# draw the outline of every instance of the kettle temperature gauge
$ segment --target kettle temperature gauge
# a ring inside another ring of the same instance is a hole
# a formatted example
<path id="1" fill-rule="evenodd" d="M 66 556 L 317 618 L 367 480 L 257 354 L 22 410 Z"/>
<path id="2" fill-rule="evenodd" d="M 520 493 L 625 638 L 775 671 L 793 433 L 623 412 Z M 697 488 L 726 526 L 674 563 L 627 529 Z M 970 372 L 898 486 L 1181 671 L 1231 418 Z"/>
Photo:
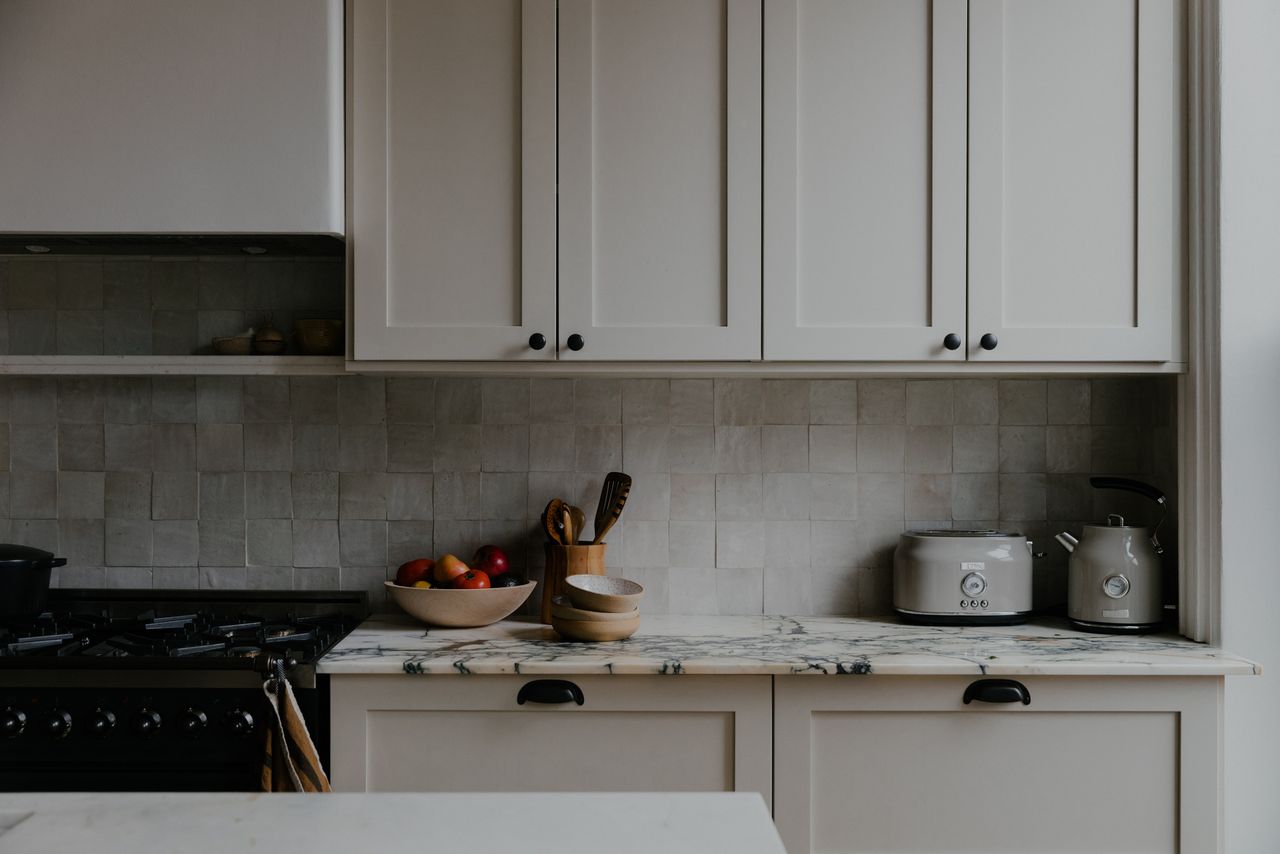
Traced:
<path id="1" fill-rule="evenodd" d="M 1130 591 L 1130 581 L 1123 575 L 1118 574 L 1109 576 L 1103 580 L 1102 585 L 1104 594 L 1110 598 L 1115 599 L 1123 598 Z"/>

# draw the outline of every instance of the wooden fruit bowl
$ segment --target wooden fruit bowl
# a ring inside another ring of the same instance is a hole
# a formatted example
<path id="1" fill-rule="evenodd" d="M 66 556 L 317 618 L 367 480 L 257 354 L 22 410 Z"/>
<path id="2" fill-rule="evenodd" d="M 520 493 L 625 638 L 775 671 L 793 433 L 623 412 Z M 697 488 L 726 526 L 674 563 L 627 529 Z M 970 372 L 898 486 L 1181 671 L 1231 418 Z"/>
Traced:
<path id="1" fill-rule="evenodd" d="M 401 609 L 422 622 L 435 626 L 459 628 L 485 626 L 503 619 L 518 609 L 531 594 L 538 582 L 530 581 L 520 586 L 477 589 L 424 588 L 404 587 L 387 580 L 385 585 L 391 597 Z"/>

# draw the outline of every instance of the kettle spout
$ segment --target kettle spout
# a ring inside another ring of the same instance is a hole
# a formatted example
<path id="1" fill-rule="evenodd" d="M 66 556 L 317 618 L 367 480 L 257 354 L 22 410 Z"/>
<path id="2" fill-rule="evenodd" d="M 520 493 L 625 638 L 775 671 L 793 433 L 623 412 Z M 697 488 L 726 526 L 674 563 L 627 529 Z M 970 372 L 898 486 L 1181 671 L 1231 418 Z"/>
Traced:
<path id="1" fill-rule="evenodd" d="M 1056 541 L 1068 552 L 1073 552 L 1078 543 L 1078 539 L 1066 532 L 1062 532 L 1055 536 Z"/>

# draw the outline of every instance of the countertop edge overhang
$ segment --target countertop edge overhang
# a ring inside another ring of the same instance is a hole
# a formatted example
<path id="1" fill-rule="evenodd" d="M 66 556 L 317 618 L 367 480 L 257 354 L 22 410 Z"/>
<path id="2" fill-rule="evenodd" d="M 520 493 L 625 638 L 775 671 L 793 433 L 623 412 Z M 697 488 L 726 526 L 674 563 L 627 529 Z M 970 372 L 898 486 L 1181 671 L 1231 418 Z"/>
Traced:
<path id="1" fill-rule="evenodd" d="M 653 675 L 1046 676 L 1196 676 L 1259 675 L 1262 667 L 1253 661 L 1170 634 L 1127 636 L 1075 632 L 1064 620 L 1044 619 L 1012 627 L 939 627 L 907 625 L 891 617 L 875 618 L 812 616 L 645 616 L 636 635 L 626 641 L 598 644 L 563 642 L 550 627 L 529 619 L 508 620 L 478 629 L 429 628 L 401 615 L 378 615 L 365 622 L 319 661 L 316 672 L 333 675 L 508 675 L 531 676 Z"/>

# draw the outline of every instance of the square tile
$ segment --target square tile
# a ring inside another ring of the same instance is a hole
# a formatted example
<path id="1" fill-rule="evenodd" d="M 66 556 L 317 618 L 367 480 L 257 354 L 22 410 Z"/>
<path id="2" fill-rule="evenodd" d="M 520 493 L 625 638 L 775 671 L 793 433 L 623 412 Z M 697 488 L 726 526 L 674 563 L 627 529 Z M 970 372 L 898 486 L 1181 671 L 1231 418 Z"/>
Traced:
<path id="1" fill-rule="evenodd" d="M 103 354 L 108 355 L 150 355 L 154 352 L 152 323 L 152 313 L 148 310 L 127 310 L 111 309 L 103 312 Z"/>
<path id="2" fill-rule="evenodd" d="M 400 423 L 387 424 L 387 467 L 389 471 L 418 472 L 428 472 L 434 469 L 434 429 L 431 425 Z"/>
<path id="3" fill-rule="evenodd" d="M 43 425 L 25 424 L 11 424 L 9 428 L 9 469 L 16 471 L 55 471 L 58 467 L 58 438 L 56 432 Z"/>
<path id="4" fill-rule="evenodd" d="M 1047 422 L 1052 425 L 1082 425 L 1090 423 L 1091 411 L 1091 382 L 1087 379 L 1062 379 L 1047 381 L 1046 391 L 1047 411 Z"/>
<path id="5" fill-rule="evenodd" d="M 248 521 L 246 526 L 247 562 L 249 566 L 270 566 L 291 565 L 293 557 L 292 521 L 287 519 L 254 519 Z"/>
<path id="6" fill-rule="evenodd" d="M 380 423 L 364 424 L 351 424 L 345 423 L 339 426 L 339 444 L 338 469 L 344 472 L 353 472 L 386 471 L 388 464 L 388 439 L 386 425 Z"/>
<path id="7" fill-rule="evenodd" d="M 387 565 L 388 544 L 387 523 L 382 521 L 344 519 L 339 522 L 340 562 L 342 566 L 372 565 L 382 567 Z"/>
<path id="8" fill-rule="evenodd" d="M 903 471 L 905 463 L 905 429 L 898 425 L 882 425 L 874 424 L 859 426 L 856 436 L 856 467 L 859 472 L 881 472 L 894 473 Z"/>
<path id="9" fill-rule="evenodd" d="M 100 311 L 67 311 L 59 310 L 56 314 L 56 349 L 59 354 L 68 355 L 101 355 L 104 349 L 103 332 L 104 313 Z"/>
<path id="10" fill-rule="evenodd" d="M 152 419 L 152 385 L 149 377 L 111 377 L 106 380 L 104 392 L 104 420 L 110 423 L 137 424 L 149 423 Z"/>
<path id="11" fill-rule="evenodd" d="M 526 513 L 528 486 L 528 474 L 524 472 L 494 473 L 486 472 L 481 475 L 481 519 L 486 520 L 524 520 Z"/>
<path id="12" fill-rule="evenodd" d="M 210 472 L 227 471 L 244 471 L 244 461 L 243 427 L 240 423 L 229 424 L 199 423 L 196 427 L 197 467 L 202 471 Z"/>
<path id="13" fill-rule="evenodd" d="M 280 376 L 252 376 L 244 378 L 243 391 L 243 418 L 245 423 L 274 422 L 287 422 L 290 416 L 289 378 Z"/>
<path id="14" fill-rule="evenodd" d="M 244 519 L 245 513 L 245 481 L 243 471 L 230 473 L 201 473 L 199 477 L 199 500 L 200 516 L 202 520 Z"/>
<path id="15" fill-rule="evenodd" d="M 157 472 L 152 475 L 151 517 L 158 520 L 199 519 L 199 475 L 195 472 Z"/>
<path id="16" fill-rule="evenodd" d="M 812 574 L 806 560 L 804 565 L 781 564 L 769 563 L 763 571 L 763 609 L 765 614 L 774 615 L 812 614 Z M 770 543 L 772 536 L 777 536 L 780 547 L 793 539 L 791 534 L 776 534 L 771 525 L 804 525 L 806 529 L 804 533 L 806 558 L 808 551 L 808 540 L 807 523 L 771 523 L 766 529 L 766 541 Z"/>
<path id="17" fill-rule="evenodd" d="M 666 379 L 624 379 L 622 383 L 622 420 L 625 425 L 666 425 L 670 423 L 671 407 L 670 381 Z"/>
<path id="18" fill-rule="evenodd" d="M 1046 475 L 1034 473 L 1026 474 L 1000 474 L 999 479 L 999 515 L 1002 520 L 1023 521 L 1044 520 L 1046 516 Z"/>
<path id="19" fill-rule="evenodd" d="M 12 258 L 8 260 L 7 306 L 12 309 L 51 309 L 57 306 L 58 287 L 57 283 L 58 265 L 62 259 L 47 258 L 43 259 Z"/>
<path id="20" fill-rule="evenodd" d="M 291 483 L 293 514 L 296 519 L 338 519 L 339 481 L 338 474 L 331 472 L 293 472 Z"/>
<path id="21" fill-rule="evenodd" d="M 339 519 L 385 520 L 387 516 L 387 474 L 379 472 L 344 472 L 339 475 Z"/>
<path id="22" fill-rule="evenodd" d="M 855 472 L 857 468 L 857 427 L 838 425 L 814 425 L 809 428 L 809 470 L 813 472 L 829 473 Z"/>
<path id="23" fill-rule="evenodd" d="M 57 348 L 57 325 L 55 312 L 46 310 L 10 310 L 8 314 L 9 340 L 10 353 L 25 355 L 55 355 Z"/>
<path id="24" fill-rule="evenodd" d="M 193 310 L 158 310 L 151 312 L 152 331 L 151 335 L 153 351 L 158 355 L 192 355 L 201 344 L 199 333 L 197 312 Z"/>
<path id="25" fill-rule="evenodd" d="M 737 521 L 759 520 L 763 513 L 763 489 L 762 474 L 717 474 L 716 479 L 716 520 Z"/>
<path id="26" fill-rule="evenodd" d="M 857 531 L 854 523 L 846 521 L 812 521 L 810 525 L 810 564 L 816 568 L 853 568 L 856 564 L 858 553 Z M 815 606 L 820 601 L 815 594 Z M 819 575 L 815 573 L 815 582 Z"/>
<path id="27" fill-rule="evenodd" d="M 55 519 L 57 515 L 57 480 L 54 472 L 34 471 L 14 472 L 10 477 L 11 513 L 14 518 L 29 519 Z"/>
<path id="28" fill-rule="evenodd" d="M 570 379 L 542 378 L 533 378 L 531 382 L 530 403 L 530 421 L 535 424 L 561 424 L 572 423 L 574 419 L 574 381 Z"/>
<path id="29" fill-rule="evenodd" d="M 759 426 L 763 420 L 763 382 L 758 379 L 745 379 L 723 378 L 714 380 L 714 421 L 715 425 L 740 426 Z"/>
<path id="30" fill-rule="evenodd" d="M 105 562 L 107 566 L 150 566 L 152 561 L 152 524 L 151 520 L 121 519 L 107 519 L 105 523 Z"/>
<path id="31" fill-rule="evenodd" d="M 338 386 L 336 377 L 291 377 L 289 388 L 290 417 L 294 422 L 317 423 L 336 423 L 338 419 Z"/>
<path id="32" fill-rule="evenodd" d="M 57 381 L 58 417 L 59 422 L 100 422 L 104 420 L 104 379 L 96 377 L 59 377 Z"/>
<path id="33" fill-rule="evenodd" d="M 292 428 L 289 422 L 260 422 L 258 423 L 244 423 L 243 428 L 243 445 L 244 467 L 247 471 L 289 471 L 292 467 L 293 457 L 292 453 L 293 445 Z"/>
<path id="34" fill-rule="evenodd" d="M 198 523 L 199 551 L 199 566 L 244 566 L 246 556 L 245 523 L 243 519 L 201 519 Z"/>
<path id="35" fill-rule="evenodd" d="M 130 425 L 106 424 L 104 428 L 105 468 L 109 471 L 142 471 L 151 470 L 153 466 L 151 436 L 151 425 L 143 424 Z"/>
<path id="36" fill-rule="evenodd" d="M 670 564 L 668 523 L 664 521 L 648 522 L 644 521 L 628 520 L 624 545 L 624 566 L 629 567 L 666 567 Z"/>
<path id="37" fill-rule="evenodd" d="M 558 424 L 534 424 L 529 427 L 529 471 L 554 472 L 573 471 L 575 462 L 575 448 L 572 439 L 574 428 Z"/>
<path id="38" fill-rule="evenodd" d="M 338 378 L 338 416 L 341 424 L 380 424 L 386 421 L 387 402 L 386 397 L 386 382 L 383 377 L 369 376 L 343 376 Z"/>
<path id="39" fill-rule="evenodd" d="M 293 537 L 293 565 L 297 567 L 335 567 L 339 565 L 339 522 L 331 520 L 296 520 L 292 521 Z"/>
<path id="40" fill-rule="evenodd" d="M 810 423 L 831 425 L 836 424 L 858 424 L 858 407 L 859 401 L 858 382 L 853 380 L 815 380 L 810 385 Z"/>
<path id="41" fill-rule="evenodd" d="M 949 426 L 934 425 L 932 426 L 908 426 L 906 433 L 905 460 L 905 471 L 909 473 L 929 474 L 948 473 L 952 470 L 953 428 Z"/>
<path id="42" fill-rule="evenodd" d="M 61 424 L 57 426 L 58 458 L 59 467 L 65 471 L 103 471 L 105 462 L 103 424 Z M 10 425 L 10 430 L 21 425 Z"/>
<path id="43" fill-rule="evenodd" d="M 671 567 L 697 568 L 714 566 L 715 558 L 715 524 L 711 522 L 673 522 L 669 526 L 669 558 Z"/>
<path id="44" fill-rule="evenodd" d="M 387 377 L 386 382 L 386 417 L 389 422 L 429 424 L 434 423 L 435 379 L 428 377 Z"/>
<path id="45" fill-rule="evenodd" d="M 57 523 L 57 540 L 56 547 L 59 554 L 66 559 L 69 566 L 102 566 L 105 561 L 105 521 L 100 519 L 64 519 Z"/>
<path id="46" fill-rule="evenodd" d="M 108 472 L 105 476 L 105 515 L 110 518 L 135 519 L 150 519 L 152 515 L 152 488 L 153 472 Z"/>
<path id="47" fill-rule="evenodd" d="M 575 470 L 581 472 L 608 471 L 622 469 L 622 426 L 587 426 L 580 423 L 574 428 L 575 460 Z"/>
<path id="48" fill-rule="evenodd" d="M 906 385 L 906 422 L 910 425 L 951 425 L 955 419 L 954 392 L 954 382 L 949 380 L 907 380 Z"/>
<path id="49" fill-rule="evenodd" d="M 672 425 L 668 439 L 668 456 L 670 468 L 673 473 L 713 473 L 716 469 L 715 429 L 708 425 Z"/>
<path id="50" fill-rule="evenodd" d="M 155 471 L 184 471 L 195 470 L 197 463 L 197 451 L 196 430 L 194 424 L 155 424 L 151 427 L 153 464 Z"/>
<path id="51" fill-rule="evenodd" d="M 953 495 L 952 476 L 948 474 L 908 474 L 905 478 L 905 515 L 908 520 L 931 520 L 944 521 L 952 518 L 952 499 Z"/>
<path id="52" fill-rule="evenodd" d="M 674 521 L 707 521 L 715 519 L 715 476 L 711 474 L 672 474 L 670 478 L 670 519 Z"/>
<path id="53" fill-rule="evenodd" d="M 1020 380 L 1000 380 L 998 384 L 999 396 L 999 424 L 1004 425 L 1044 425 L 1047 420 L 1047 386 L 1045 380 Z"/>
<path id="54" fill-rule="evenodd" d="M 190 423 L 196 421 L 196 399 L 194 377 L 152 377 L 152 418 L 154 422 L 169 423 Z"/>
<path id="55" fill-rule="evenodd" d="M 766 425 L 761 428 L 762 464 L 764 472 L 805 472 L 809 470 L 809 456 L 808 427 L 804 425 Z"/>
<path id="56" fill-rule="evenodd" d="M 716 568 L 709 566 L 694 568 L 673 568 L 668 571 L 668 593 L 669 601 L 668 612 L 672 614 L 707 615 L 718 613 L 718 605 L 716 585 Z"/>
<path id="57" fill-rule="evenodd" d="M 435 520 L 481 520 L 481 475 L 477 473 L 452 473 L 437 472 L 434 477 L 433 488 L 433 512 Z"/>
<path id="58" fill-rule="evenodd" d="M 104 260 L 102 264 L 103 304 L 105 308 L 144 309 L 151 309 L 151 296 L 149 282 L 149 272 L 151 265 L 148 261 L 134 260 L 115 261 Z"/>
<path id="59" fill-rule="evenodd" d="M 991 473 L 973 474 L 966 473 L 952 475 L 952 503 L 951 518 L 958 520 L 990 520 L 999 517 L 999 475 Z"/>
<path id="60" fill-rule="evenodd" d="M 958 425 L 953 428 L 953 470 L 958 473 L 975 473 L 994 472 L 998 470 L 999 456 L 998 432 L 996 426 L 982 425 Z"/>
<path id="61" fill-rule="evenodd" d="M 482 401 L 482 422 L 487 425 L 523 425 L 529 423 L 530 409 L 530 380 L 526 378 L 486 378 L 481 381 Z"/>
<path id="62" fill-rule="evenodd" d="M 58 417 L 57 386 L 52 378 L 16 377 L 9 382 L 10 396 L 9 419 L 11 424 L 54 424 Z"/>
<path id="63" fill-rule="evenodd" d="M 455 424 L 441 423 L 434 428 L 434 471 L 439 472 L 480 472 L 482 465 L 483 434 L 480 424 Z"/>
<path id="64" fill-rule="evenodd" d="M 1042 426 L 1001 426 L 999 430 L 999 472 L 1044 472 L 1046 467 L 1046 428 Z"/>
<path id="65" fill-rule="evenodd" d="M 152 538 L 153 562 L 158 566 L 182 567 L 198 565 L 199 552 L 199 528 L 197 520 L 173 520 L 171 521 L 157 521 L 152 524 Z"/>
<path id="66" fill-rule="evenodd" d="M 669 446 L 670 427 L 664 423 L 660 425 L 625 424 L 623 428 L 623 447 L 622 462 L 625 469 L 630 472 L 666 472 L 670 469 Z"/>
<path id="67" fill-rule="evenodd" d="M 243 418 L 243 381 L 241 377 L 204 376 L 196 378 L 197 423 L 239 423 Z"/>
<path id="68" fill-rule="evenodd" d="M 954 411 L 956 424 L 997 424 L 999 409 L 997 391 L 997 381 L 988 379 L 967 379 L 954 381 Z"/>
<path id="69" fill-rule="evenodd" d="M 808 425 L 810 421 L 810 401 L 811 393 L 810 382 L 806 380 L 763 380 L 763 424 L 768 425 Z"/>
<path id="70" fill-rule="evenodd" d="M 98 472 L 60 472 L 57 477 L 57 493 L 58 515 L 59 519 L 97 519 L 105 517 L 105 474 Z"/>
<path id="71" fill-rule="evenodd" d="M 293 509 L 291 479 L 295 476 L 288 472 L 246 472 L 245 477 L 246 518 L 293 518 Z M 308 477 L 303 474 L 297 477 Z"/>
<path id="72" fill-rule="evenodd" d="M 738 521 L 716 521 L 716 567 L 728 569 L 761 569 L 764 565 L 764 547 L 763 526 L 757 521 L 750 522 Z"/>
<path id="73" fill-rule="evenodd" d="M 437 425 L 452 424 L 480 424 L 482 420 L 482 388 L 480 379 L 461 377 L 441 377 L 435 381 L 434 420 Z"/>
<path id="74" fill-rule="evenodd" d="M 388 525 L 388 565 L 397 566 L 407 561 L 420 557 L 436 554 L 433 543 L 433 523 L 429 521 L 390 521 Z"/>
<path id="75" fill-rule="evenodd" d="M 752 568 L 738 568 L 716 567 L 716 590 L 719 615 L 757 615 L 762 613 L 763 603 L 763 569 L 758 567 Z"/>
<path id="76" fill-rule="evenodd" d="M 904 489 L 904 476 L 900 474 L 860 473 L 857 481 L 858 499 L 858 520 L 878 519 L 903 520 L 905 516 Z"/>
<path id="77" fill-rule="evenodd" d="M 295 422 L 292 427 L 293 439 L 293 471 L 330 471 L 336 469 L 338 460 L 338 428 L 337 424 L 301 423 Z"/>
<path id="78" fill-rule="evenodd" d="M 1058 520 L 1083 520 L 1092 518 L 1093 490 L 1088 481 L 1088 476 L 1084 474 L 1049 474 L 1046 479 L 1046 514 L 1049 519 Z"/>
<path id="79" fill-rule="evenodd" d="M 1090 471 L 1091 447 L 1091 429 L 1084 425 L 1065 425 L 1046 427 L 1046 471 L 1053 473 L 1084 473 Z"/>
<path id="80" fill-rule="evenodd" d="M 859 382 L 858 396 L 858 424 L 905 424 L 906 404 L 905 380 L 882 379 L 882 380 L 863 380 Z"/>
<path id="81" fill-rule="evenodd" d="M 671 425 L 712 425 L 714 420 L 714 400 L 713 381 L 709 379 L 672 379 L 670 385 Z"/>
<path id="82" fill-rule="evenodd" d="M 858 493 L 857 488 L 858 474 L 812 474 L 810 478 L 809 519 L 826 521 L 851 520 L 858 518 Z"/>
<path id="83" fill-rule="evenodd" d="M 530 429 L 527 424 L 498 423 L 492 424 L 485 423 L 482 428 L 481 470 L 487 472 L 527 472 L 529 468 Z"/>
<path id="84" fill-rule="evenodd" d="M 580 379 L 575 381 L 574 390 L 575 422 L 580 425 L 620 424 L 622 408 L 622 388 L 620 380 L 610 379 Z"/>
<path id="85" fill-rule="evenodd" d="M 431 474 L 405 473 L 388 474 L 387 483 L 387 518 L 391 520 L 429 520 L 433 518 L 433 479 Z"/>
<path id="86" fill-rule="evenodd" d="M 816 476 L 800 473 L 765 473 L 763 477 L 763 495 L 762 518 L 769 520 L 809 520 L 811 511 L 811 478 Z"/>
<path id="87" fill-rule="evenodd" d="M 760 426 L 717 426 L 714 430 L 715 454 L 715 472 L 720 473 L 747 473 L 760 472 L 763 467 L 761 439 L 762 431 Z"/>

